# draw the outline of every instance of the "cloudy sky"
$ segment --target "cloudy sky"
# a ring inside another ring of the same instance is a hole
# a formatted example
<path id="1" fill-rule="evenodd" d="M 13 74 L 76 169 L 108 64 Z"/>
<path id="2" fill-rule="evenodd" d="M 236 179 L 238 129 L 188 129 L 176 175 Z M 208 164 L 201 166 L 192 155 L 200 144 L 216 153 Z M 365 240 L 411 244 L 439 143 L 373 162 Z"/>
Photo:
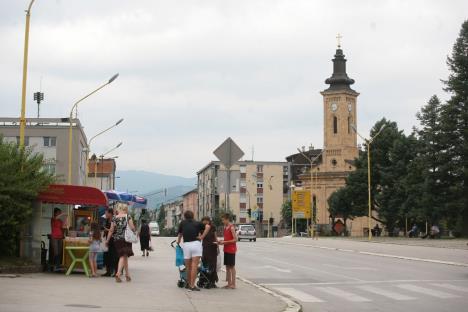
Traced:
<path id="1" fill-rule="evenodd" d="M 342 44 L 348 63 L 348 75 L 356 80 L 354 87 L 361 94 L 358 100 L 358 128 L 366 134 L 374 122 L 382 117 L 394 120 L 408 133 L 416 122 L 414 113 L 435 93 L 446 99 L 440 80 L 448 76 L 445 60 L 458 34 L 462 22 L 467 19 L 468 2 L 464 0 L 448 1 L 369 1 L 253 0 L 214 1 L 179 0 L 163 1 L 99 0 L 36 0 L 32 10 L 29 72 L 27 94 L 27 116 L 34 117 L 38 109 L 32 99 L 34 92 L 39 90 L 41 78 L 45 99 L 41 109 L 43 117 L 63 117 L 67 115 L 73 102 L 118 72 L 120 76 L 115 82 L 81 104 L 78 112 L 88 138 L 121 118 L 125 118 L 124 123 L 107 135 L 96 140 L 92 148 L 99 154 L 121 141 L 125 142 L 117 153 L 119 169 L 137 169 L 190 177 L 213 158 L 212 152 L 226 137 L 231 136 L 244 150 L 250 159 L 253 145 L 256 160 L 282 160 L 299 146 L 312 144 L 321 148 L 323 141 L 323 107 L 320 91 L 326 88 L 324 81 L 331 73 L 337 33 L 343 34 Z M 20 113 L 22 55 L 24 31 L 24 12 L 29 0 L 0 0 L 0 115 L 15 117 Z"/>

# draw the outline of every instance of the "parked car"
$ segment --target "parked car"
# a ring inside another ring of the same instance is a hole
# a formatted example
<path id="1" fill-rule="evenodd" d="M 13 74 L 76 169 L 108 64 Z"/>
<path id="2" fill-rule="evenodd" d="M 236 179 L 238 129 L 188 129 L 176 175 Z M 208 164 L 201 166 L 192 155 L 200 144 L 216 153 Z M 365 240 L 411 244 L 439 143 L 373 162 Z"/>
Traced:
<path id="1" fill-rule="evenodd" d="M 149 223 L 149 225 L 151 236 L 158 236 L 160 235 L 160 231 L 158 223 L 154 221 L 153 221 Z"/>
<path id="2" fill-rule="evenodd" d="M 241 224 L 237 226 L 237 231 L 238 241 L 242 240 L 240 239 L 245 239 L 251 241 L 256 241 L 256 231 L 253 225 L 251 224 Z"/>

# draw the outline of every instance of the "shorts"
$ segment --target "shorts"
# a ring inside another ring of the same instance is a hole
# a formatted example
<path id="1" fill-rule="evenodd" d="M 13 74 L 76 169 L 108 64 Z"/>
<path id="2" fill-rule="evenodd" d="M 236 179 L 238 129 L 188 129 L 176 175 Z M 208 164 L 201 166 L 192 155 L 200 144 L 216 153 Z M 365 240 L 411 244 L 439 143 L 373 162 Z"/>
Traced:
<path id="1" fill-rule="evenodd" d="M 227 266 L 235 266 L 235 253 L 224 253 L 224 265 Z"/>
<path id="2" fill-rule="evenodd" d="M 201 257 L 203 251 L 201 242 L 197 240 L 198 241 L 186 242 L 182 243 L 182 247 L 184 254 L 184 259 L 187 260 L 191 259 L 194 257 Z"/>

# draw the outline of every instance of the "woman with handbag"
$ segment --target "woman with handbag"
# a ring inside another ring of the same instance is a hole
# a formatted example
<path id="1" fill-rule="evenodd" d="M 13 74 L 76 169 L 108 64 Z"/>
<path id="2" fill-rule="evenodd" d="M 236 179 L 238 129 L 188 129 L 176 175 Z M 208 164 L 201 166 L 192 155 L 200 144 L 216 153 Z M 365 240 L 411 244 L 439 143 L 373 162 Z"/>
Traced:
<path id="1" fill-rule="evenodd" d="M 134 255 L 132 248 L 132 244 L 136 237 L 134 224 L 132 218 L 128 214 L 128 206 L 122 202 L 117 205 L 117 214 L 113 217 L 111 226 L 107 240 L 108 244 L 111 236 L 114 240 L 114 244 L 118 258 L 119 256 L 118 269 L 115 276 L 116 282 L 120 283 L 123 270 L 125 270 L 127 283 L 131 281 L 128 265 L 128 258 Z"/>

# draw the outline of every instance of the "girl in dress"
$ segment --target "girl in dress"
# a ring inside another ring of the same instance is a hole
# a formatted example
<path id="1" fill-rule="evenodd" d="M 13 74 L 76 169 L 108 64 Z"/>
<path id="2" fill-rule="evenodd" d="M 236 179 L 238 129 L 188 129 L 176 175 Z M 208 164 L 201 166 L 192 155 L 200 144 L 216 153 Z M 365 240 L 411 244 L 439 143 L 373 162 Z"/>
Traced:
<path id="1" fill-rule="evenodd" d="M 91 225 L 91 230 L 89 236 L 89 244 L 90 242 L 89 251 L 89 261 L 91 269 L 91 276 L 93 277 L 97 277 L 97 255 L 99 251 L 100 253 L 101 234 L 100 229 L 98 223 L 94 222 Z"/>

